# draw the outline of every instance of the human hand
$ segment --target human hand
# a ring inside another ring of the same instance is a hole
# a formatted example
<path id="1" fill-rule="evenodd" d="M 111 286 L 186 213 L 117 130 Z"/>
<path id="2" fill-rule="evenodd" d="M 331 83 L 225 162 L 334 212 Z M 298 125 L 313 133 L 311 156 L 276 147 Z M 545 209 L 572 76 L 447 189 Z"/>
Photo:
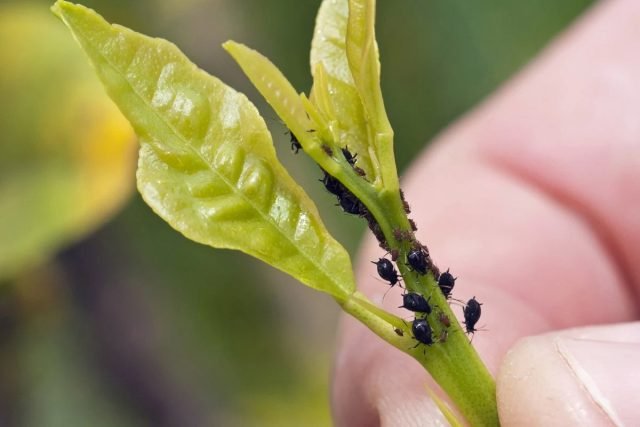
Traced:
<path id="1" fill-rule="evenodd" d="M 497 379 L 498 407 L 502 425 L 638 425 L 640 421 L 640 322 L 634 322 L 640 310 L 640 3 L 632 0 L 601 2 L 557 41 L 542 56 L 492 98 L 445 133 L 414 165 L 403 182 L 418 228 L 418 239 L 427 244 L 437 266 L 459 277 L 453 296 L 465 301 L 475 295 L 484 305 L 479 325 L 489 330 L 475 334 L 473 343 Z M 413 359 L 382 342 L 355 320 L 344 317 L 333 388 L 333 402 L 336 424 L 344 426 L 415 426 L 444 424 L 444 420 L 427 394 L 424 386 L 435 387 L 423 369 Z M 382 255 L 373 238 L 368 238 L 361 251 L 358 270 L 361 290 L 378 302 L 387 288 L 377 280 L 369 262 Z M 396 288 L 385 297 L 384 307 L 405 317 Z M 618 322 L 632 323 L 564 330 L 587 325 L 608 324 Z"/>

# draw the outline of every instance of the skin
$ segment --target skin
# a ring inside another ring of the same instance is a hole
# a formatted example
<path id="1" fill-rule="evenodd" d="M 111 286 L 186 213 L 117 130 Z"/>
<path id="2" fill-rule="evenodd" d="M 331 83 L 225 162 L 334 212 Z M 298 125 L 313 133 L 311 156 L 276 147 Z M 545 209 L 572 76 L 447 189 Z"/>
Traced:
<path id="1" fill-rule="evenodd" d="M 403 186 L 419 228 L 418 237 L 428 245 L 437 265 L 459 277 L 452 296 L 466 301 L 475 295 L 484 308 L 478 326 L 488 330 L 476 334 L 473 342 L 497 380 L 499 414 L 502 426 L 565 425 L 639 425 L 640 368 L 640 321 L 640 255 L 640 2 L 633 0 L 600 2 L 554 42 L 537 59 L 496 94 L 439 137 L 404 176 Z M 446 424 L 424 389 L 432 382 L 416 362 L 384 343 L 353 319 L 343 317 L 333 385 L 333 412 L 337 426 L 414 426 Z M 360 252 L 358 273 L 361 290 L 379 302 L 386 288 L 372 278 L 370 261 L 381 255 L 375 240 L 368 236 Z M 402 315 L 400 290 L 395 289 L 384 299 L 383 307 Z"/>

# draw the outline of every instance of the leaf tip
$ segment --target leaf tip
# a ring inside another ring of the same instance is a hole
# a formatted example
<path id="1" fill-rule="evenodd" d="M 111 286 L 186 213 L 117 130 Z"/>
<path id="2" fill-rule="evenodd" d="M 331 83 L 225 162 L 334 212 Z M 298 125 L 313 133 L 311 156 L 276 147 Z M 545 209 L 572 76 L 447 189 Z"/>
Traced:
<path id="1" fill-rule="evenodd" d="M 62 7 L 65 2 L 66 4 L 66 2 L 62 0 L 57 0 L 50 8 L 51 11 L 56 17 L 61 18 L 62 12 Z"/>
<path id="2" fill-rule="evenodd" d="M 63 0 L 57 0 L 51 7 L 50 9 L 54 15 L 55 15 L 62 20 L 64 13 L 76 9 L 83 8 L 83 6 L 79 5 Z"/>
<path id="3" fill-rule="evenodd" d="M 81 20 L 94 20 L 97 18 L 101 18 L 99 14 L 94 10 L 83 5 L 74 3 L 64 0 L 57 0 L 51 7 L 50 9 L 54 15 L 60 19 L 70 28 L 76 27 Z"/>
<path id="4" fill-rule="evenodd" d="M 233 56 L 235 52 L 237 52 L 243 48 L 247 48 L 243 44 L 236 42 L 232 40 L 228 40 L 222 44 L 222 46 L 227 52 Z"/>

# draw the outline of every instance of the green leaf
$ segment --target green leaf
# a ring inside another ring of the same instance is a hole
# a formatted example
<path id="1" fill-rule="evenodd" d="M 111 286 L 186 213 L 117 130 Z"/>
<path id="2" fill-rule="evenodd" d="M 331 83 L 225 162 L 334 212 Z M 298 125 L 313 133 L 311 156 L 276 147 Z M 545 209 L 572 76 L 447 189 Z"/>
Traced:
<path id="1" fill-rule="evenodd" d="M 0 214 L 0 281 L 13 279 L 54 255 L 56 251 L 89 233 L 113 215 L 132 194 L 135 162 L 135 136 L 129 124 L 105 94 L 84 57 L 66 31 L 41 6 L 14 2 L 0 5 L 0 110 Z"/>
<path id="2" fill-rule="evenodd" d="M 292 85 L 274 64 L 267 58 L 258 52 L 242 44 L 231 41 L 226 41 L 223 46 L 237 62 L 254 85 L 297 138 L 303 147 L 305 153 L 315 160 L 323 169 L 334 175 L 339 172 L 340 166 L 333 158 L 327 155 L 322 146 L 329 137 L 320 113 L 303 95 L 298 95 Z"/>
<path id="3" fill-rule="evenodd" d="M 348 147 L 350 151 L 358 153 L 358 166 L 364 170 L 369 181 L 378 187 L 381 183 L 377 156 L 368 136 L 367 121 L 360 95 L 351 75 L 345 47 L 348 16 L 348 0 L 328 0 L 323 2 L 318 12 L 311 50 L 310 59 L 311 70 L 314 78 L 311 100 L 325 117 L 334 139 L 343 147 Z"/>
<path id="4" fill-rule="evenodd" d="M 349 0 L 349 11 L 346 35 L 346 50 L 349 66 L 355 83 L 363 103 L 367 115 L 370 128 L 370 135 L 381 166 L 382 179 L 387 190 L 395 191 L 398 187 L 397 174 L 393 149 L 393 132 L 386 113 L 380 85 L 380 67 L 377 44 L 375 38 L 375 0 Z"/>
<path id="5" fill-rule="evenodd" d="M 226 41 L 223 46 L 240 66 L 252 82 L 288 127 L 307 149 L 314 143 L 315 135 L 311 135 L 308 131 L 314 128 L 314 123 L 308 118 L 302 100 L 291 84 L 275 65 L 260 53 L 242 44 L 231 41 Z"/>
<path id="6" fill-rule="evenodd" d="M 375 40 L 375 0 L 349 0 L 349 10 L 346 34 L 346 50 L 348 62 L 355 84 L 359 91 L 370 119 L 374 122 L 378 130 L 385 130 L 388 125 L 380 87 L 380 68 L 377 44 Z"/>
<path id="7" fill-rule="evenodd" d="M 315 78 L 317 64 L 322 64 L 328 75 L 355 88 L 355 85 L 347 57 L 346 45 L 347 35 L 347 26 L 349 18 L 349 0 L 324 0 L 320 6 L 316 20 L 316 24 L 311 42 L 311 72 Z"/>
<path id="8" fill-rule="evenodd" d="M 134 126 L 141 143 L 137 185 L 146 202 L 173 227 L 192 240 L 215 247 L 241 250 L 286 272 L 313 288 L 329 293 L 341 302 L 354 292 L 355 286 L 350 260 L 344 248 L 329 235 L 320 219 L 315 205 L 286 172 L 276 158 L 270 135 L 263 120 L 247 98 L 196 67 L 172 44 L 164 40 L 147 37 L 116 25 L 110 25 L 91 9 L 59 0 L 52 9 L 70 29 L 89 57 L 111 97 Z"/>
<path id="9" fill-rule="evenodd" d="M 322 64 L 327 74 L 347 84 L 354 86 L 354 82 L 349 65 L 346 53 L 346 37 L 349 9 L 348 0 L 324 0 L 319 9 L 316 20 L 310 55 L 310 60 L 311 70 L 315 78 L 315 71 L 318 64 Z"/>

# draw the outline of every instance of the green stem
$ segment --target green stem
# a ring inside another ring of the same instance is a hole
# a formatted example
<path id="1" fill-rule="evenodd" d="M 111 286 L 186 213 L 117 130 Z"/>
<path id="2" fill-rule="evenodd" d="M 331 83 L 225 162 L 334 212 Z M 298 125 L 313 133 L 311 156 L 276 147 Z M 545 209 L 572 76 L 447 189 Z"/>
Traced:
<path id="1" fill-rule="evenodd" d="M 359 320 L 377 335 L 398 349 L 412 356 L 426 369 L 454 403 L 471 426 L 499 426 L 495 397 L 495 384 L 493 379 L 457 322 L 452 322 L 447 341 L 428 346 L 422 344 L 415 347 L 416 342 L 407 323 L 372 304 L 363 294 L 356 293 L 341 304 L 343 310 Z M 402 337 L 396 330 L 402 331 Z"/>
<path id="2" fill-rule="evenodd" d="M 361 321 L 380 337 L 402 351 L 412 356 L 424 367 L 447 394 L 470 424 L 476 426 L 499 426 L 495 394 L 495 382 L 471 344 L 453 312 L 447 300 L 440 290 L 432 273 L 422 275 L 410 269 L 405 262 L 407 254 L 416 243 L 411 239 L 397 240 L 393 230 L 401 230 L 407 235 L 413 236 L 413 234 L 398 191 L 378 191 L 361 177 L 354 173 L 350 165 L 344 164 L 334 176 L 365 204 L 380 226 L 391 249 L 397 250 L 399 255 L 397 265 L 408 291 L 419 293 L 429 300 L 434 312 L 427 317 L 436 341 L 431 347 L 422 344 L 417 347 L 410 328 L 403 320 L 401 325 L 387 318 L 390 314 L 372 304 L 360 294 L 356 294 L 342 305 L 344 310 Z M 446 326 L 441 320 L 443 316 L 449 320 L 450 326 Z M 402 329 L 403 336 L 399 336 L 394 330 Z"/>

